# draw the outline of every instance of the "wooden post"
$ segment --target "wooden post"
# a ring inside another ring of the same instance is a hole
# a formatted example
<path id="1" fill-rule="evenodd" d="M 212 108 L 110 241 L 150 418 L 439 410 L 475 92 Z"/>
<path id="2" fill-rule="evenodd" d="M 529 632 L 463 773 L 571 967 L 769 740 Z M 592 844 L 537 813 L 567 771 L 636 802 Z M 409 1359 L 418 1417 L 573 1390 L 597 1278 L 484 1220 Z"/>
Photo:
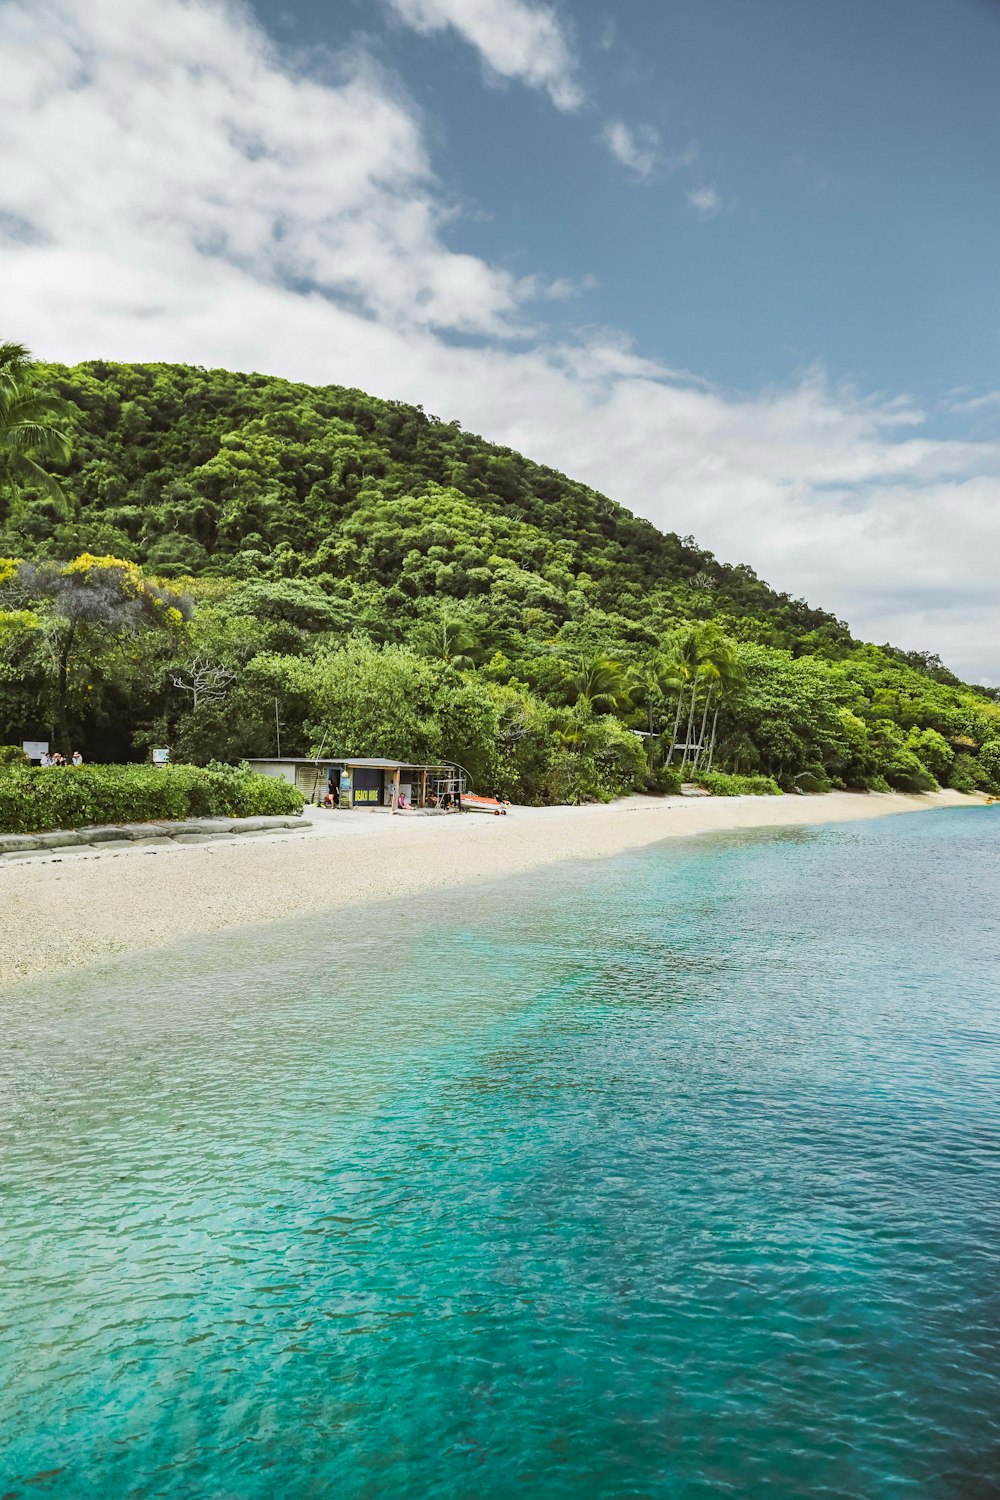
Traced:
<path id="1" fill-rule="evenodd" d="M 421 779 L 419 799 L 419 805 L 422 809 L 426 807 L 427 773 L 426 766 L 421 770 Z"/>
<path id="2" fill-rule="evenodd" d="M 401 772 L 398 766 L 393 775 L 393 779 L 391 805 L 393 814 L 397 813 L 400 785 L 400 780 Z"/>

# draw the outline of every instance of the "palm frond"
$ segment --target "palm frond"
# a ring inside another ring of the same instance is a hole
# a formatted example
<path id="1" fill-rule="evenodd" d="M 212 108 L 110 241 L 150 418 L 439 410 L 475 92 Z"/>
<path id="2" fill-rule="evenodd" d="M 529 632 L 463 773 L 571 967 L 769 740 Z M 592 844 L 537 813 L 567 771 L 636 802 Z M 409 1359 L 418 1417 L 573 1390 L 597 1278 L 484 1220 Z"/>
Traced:
<path id="1" fill-rule="evenodd" d="M 23 486 L 35 486 L 54 502 L 63 518 L 69 514 L 69 504 L 63 488 L 57 479 L 29 457 L 19 452 L 6 455 L 0 454 L 0 491 L 7 491 L 11 496 L 9 510 L 10 518 L 16 521 L 23 515 L 24 507 L 20 491 Z"/>
<path id="2" fill-rule="evenodd" d="M 70 446 L 67 438 L 56 429 L 34 422 L 22 422 L 9 427 L 5 434 L 6 445 L 13 453 L 25 455 L 35 452 L 40 456 L 62 462 L 68 461 L 70 451 Z"/>
<path id="3" fill-rule="evenodd" d="M 16 520 L 24 511 L 20 492 L 25 487 L 39 488 L 66 516 L 69 508 L 62 486 L 43 466 L 42 462 L 66 463 L 70 456 L 69 438 L 60 428 L 72 418 L 72 407 L 59 396 L 34 389 L 31 384 L 32 362 L 25 345 L 8 341 L 0 344 L 0 490 L 10 494 L 10 516 Z"/>

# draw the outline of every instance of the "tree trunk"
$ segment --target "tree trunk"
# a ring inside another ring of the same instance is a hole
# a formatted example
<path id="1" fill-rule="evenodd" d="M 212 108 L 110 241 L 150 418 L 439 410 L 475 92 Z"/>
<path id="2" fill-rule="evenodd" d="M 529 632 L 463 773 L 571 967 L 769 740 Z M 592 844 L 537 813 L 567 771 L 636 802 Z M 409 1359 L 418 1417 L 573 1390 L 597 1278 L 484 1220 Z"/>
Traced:
<path id="1" fill-rule="evenodd" d="M 697 768 L 701 759 L 702 751 L 704 746 L 705 736 L 708 714 L 713 691 L 710 685 L 706 697 L 700 730 L 698 746 L 695 757 L 695 768 Z"/>
<path id="2" fill-rule="evenodd" d="M 682 686 L 678 691 L 677 706 L 670 750 L 667 761 L 668 767 L 672 762 L 672 757 L 676 748 L 677 736 L 681 714 L 684 693 Z"/>
<path id="3" fill-rule="evenodd" d="M 71 752 L 69 742 L 67 704 L 68 690 L 68 668 L 75 632 L 75 625 L 71 625 L 60 652 L 58 661 L 57 696 L 57 719 L 59 744 L 56 748 L 68 758 Z"/>
<path id="4" fill-rule="evenodd" d="M 714 711 L 710 741 L 707 770 L 710 772 L 712 768 L 716 738 L 717 723 L 720 709 L 718 702 Z"/>
<path id="5" fill-rule="evenodd" d="M 682 771 L 686 765 L 688 758 L 688 749 L 690 745 L 696 705 L 697 679 L 695 679 L 692 684 L 690 705 L 685 742 L 681 765 Z"/>

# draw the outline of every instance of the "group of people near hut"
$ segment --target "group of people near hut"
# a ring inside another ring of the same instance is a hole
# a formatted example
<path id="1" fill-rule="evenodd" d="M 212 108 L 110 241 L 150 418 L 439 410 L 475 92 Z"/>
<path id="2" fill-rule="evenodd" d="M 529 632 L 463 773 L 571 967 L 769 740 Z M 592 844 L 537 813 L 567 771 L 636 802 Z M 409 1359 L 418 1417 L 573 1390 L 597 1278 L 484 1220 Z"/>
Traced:
<path id="1" fill-rule="evenodd" d="M 429 807 L 445 811 L 462 811 L 461 794 L 446 792 L 441 796 L 431 793 L 428 798 Z M 322 806 L 330 810 L 338 809 L 341 802 L 340 791 L 335 781 L 331 780 L 322 799 Z M 395 800 L 396 810 L 409 810 L 410 805 L 406 791 L 400 790 Z M 392 805 L 392 795 L 387 793 L 385 805 Z"/>
<path id="2" fill-rule="evenodd" d="M 44 768 L 51 767 L 65 767 L 69 765 L 79 768 L 83 763 L 82 754 L 76 749 L 68 761 L 58 750 L 51 755 L 45 751 L 40 758 L 40 767 Z"/>

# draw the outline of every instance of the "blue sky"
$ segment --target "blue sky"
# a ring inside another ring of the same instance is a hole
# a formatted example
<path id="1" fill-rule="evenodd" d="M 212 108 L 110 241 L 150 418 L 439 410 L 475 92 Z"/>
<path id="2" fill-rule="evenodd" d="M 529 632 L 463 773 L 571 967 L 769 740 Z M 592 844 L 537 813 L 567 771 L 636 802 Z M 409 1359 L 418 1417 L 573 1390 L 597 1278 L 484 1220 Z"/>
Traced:
<path id="1" fill-rule="evenodd" d="M 665 528 L 693 535 L 727 561 L 747 561 L 774 585 L 837 612 L 867 638 L 935 651 L 972 679 L 1000 682 L 1000 604 L 995 577 L 1000 541 L 1000 192 L 1000 4 L 972 0 L 418 0 L 0 0 L 0 269 L 5 295 L 3 336 L 24 340 L 42 357 L 180 360 L 354 386 L 412 402 L 588 481 Z"/>
<path id="2" fill-rule="evenodd" d="M 796 0 L 578 0 L 555 8 L 571 47 L 582 100 L 576 110 L 558 110 L 544 92 L 515 85 L 484 87 L 482 57 L 453 29 L 421 36 L 385 6 L 353 0 L 255 0 L 260 21 L 288 48 L 363 44 L 399 78 L 429 122 L 436 168 L 467 213 L 450 238 L 511 270 L 597 282 L 561 312 L 565 320 L 587 319 L 630 331 L 642 352 L 724 384 L 746 389 L 784 379 L 818 359 L 836 377 L 933 401 L 959 387 L 992 390 L 1000 357 L 1000 6 L 983 0 Z M 600 141 L 609 121 L 657 133 L 647 173 L 625 170 Z M 706 203 L 700 215 L 688 197 L 699 190 L 717 195 Z"/>

